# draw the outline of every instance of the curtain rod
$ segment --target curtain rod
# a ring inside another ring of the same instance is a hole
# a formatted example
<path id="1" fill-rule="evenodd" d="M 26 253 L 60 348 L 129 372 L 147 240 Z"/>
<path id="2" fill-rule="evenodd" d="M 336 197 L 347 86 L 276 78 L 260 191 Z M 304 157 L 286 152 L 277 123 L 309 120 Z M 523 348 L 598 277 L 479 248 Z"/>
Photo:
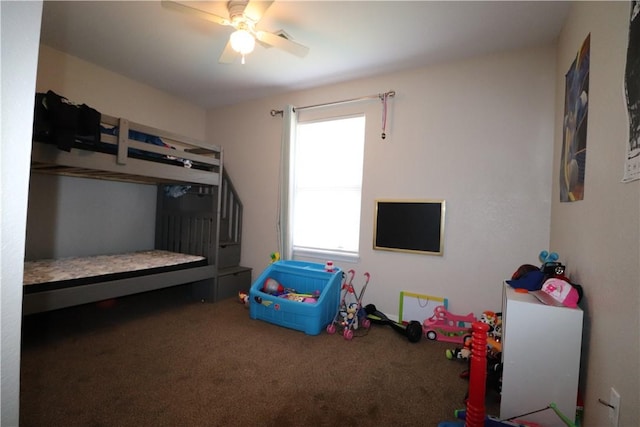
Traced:
<path id="1" fill-rule="evenodd" d="M 321 107 L 338 105 L 356 102 L 372 99 L 379 99 L 383 100 L 388 97 L 394 97 L 396 92 L 392 90 L 387 92 L 374 95 L 365 96 L 346 100 L 336 101 L 328 103 L 319 104 L 301 107 L 295 107 L 294 110 L 303 110 L 317 108 Z M 283 110 L 279 110 L 271 109 L 270 113 L 272 117 L 283 114 Z"/>

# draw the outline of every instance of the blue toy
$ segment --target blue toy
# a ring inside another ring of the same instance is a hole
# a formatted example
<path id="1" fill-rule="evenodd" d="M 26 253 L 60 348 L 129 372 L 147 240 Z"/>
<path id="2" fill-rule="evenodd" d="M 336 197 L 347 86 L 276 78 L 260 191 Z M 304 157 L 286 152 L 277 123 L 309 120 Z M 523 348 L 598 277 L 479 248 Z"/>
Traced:
<path id="1" fill-rule="evenodd" d="M 544 265 L 548 263 L 558 262 L 559 257 L 558 253 L 554 252 L 549 252 L 545 250 L 544 250 L 540 252 L 539 257 L 540 262 Z"/>
<path id="2" fill-rule="evenodd" d="M 485 415 L 484 423 L 482 427 L 528 427 L 533 425 L 525 421 L 519 422 L 512 419 L 505 420 L 489 415 Z M 466 410 L 457 410 L 455 413 L 456 417 L 465 421 L 447 421 L 439 423 L 437 427 L 475 427 L 473 426 L 469 426 L 466 422 Z M 540 412 L 549 409 L 553 410 L 556 414 L 567 427 L 577 427 L 575 423 L 572 421 L 560 411 L 555 403 L 551 403 L 546 407 L 534 412 Z M 530 414 L 522 414 L 526 416 Z"/>

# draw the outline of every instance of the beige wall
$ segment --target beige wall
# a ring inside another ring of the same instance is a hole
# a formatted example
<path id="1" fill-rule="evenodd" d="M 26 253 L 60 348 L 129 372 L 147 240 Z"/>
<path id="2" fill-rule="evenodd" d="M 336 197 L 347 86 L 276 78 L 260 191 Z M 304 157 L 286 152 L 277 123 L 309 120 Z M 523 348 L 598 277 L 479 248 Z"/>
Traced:
<path id="1" fill-rule="evenodd" d="M 269 115 L 270 109 L 280 109 L 287 103 L 302 106 L 396 90 L 396 96 L 390 101 L 388 138 L 382 141 L 379 137 L 366 141 L 361 228 L 361 258 L 357 264 L 336 263 L 345 269 L 354 268 L 360 276 L 367 270 L 372 278 L 364 300 L 392 316 L 398 314 L 400 290 L 447 297 L 453 312 L 463 314 L 501 309 L 501 284 L 521 263 L 536 262 L 539 251 L 548 248 L 549 233 L 555 78 L 555 51 L 553 47 L 543 47 L 402 72 L 265 99 L 210 111 L 207 122 L 207 139 L 224 146 L 226 164 L 244 205 L 242 263 L 254 269 L 254 277 L 267 266 L 270 252 L 277 250 L 276 224 L 279 156 L 282 118 Z M 372 250 L 373 211 L 375 198 L 412 198 L 445 198 L 447 205 L 444 256 L 429 256 Z M 370 119 L 379 127 L 382 111 L 378 106 Z"/>
<path id="2" fill-rule="evenodd" d="M 628 133 L 623 84 L 629 21 L 630 2 L 575 2 L 572 7 L 559 40 L 556 77 L 556 110 L 562 113 L 564 98 L 564 77 L 587 35 L 591 33 L 591 48 L 587 153 L 584 200 L 573 203 L 559 203 L 558 177 L 562 142 L 562 115 L 556 113 L 551 233 L 551 247 L 559 252 L 566 262 L 571 278 L 585 288 L 584 304 L 585 312 L 583 363 L 581 381 L 585 394 L 585 426 L 608 426 L 608 408 L 598 403 L 598 398 L 608 401 L 611 386 L 621 394 L 620 426 L 640 426 L 640 269 L 640 182 L 621 183 Z"/>
<path id="3" fill-rule="evenodd" d="M 103 113 L 118 117 L 124 117 L 129 120 L 200 140 L 204 140 L 206 111 L 201 108 L 140 82 L 135 81 L 75 57 L 41 44 L 39 53 L 37 91 L 42 92 L 52 90 L 76 103 L 85 103 Z"/>

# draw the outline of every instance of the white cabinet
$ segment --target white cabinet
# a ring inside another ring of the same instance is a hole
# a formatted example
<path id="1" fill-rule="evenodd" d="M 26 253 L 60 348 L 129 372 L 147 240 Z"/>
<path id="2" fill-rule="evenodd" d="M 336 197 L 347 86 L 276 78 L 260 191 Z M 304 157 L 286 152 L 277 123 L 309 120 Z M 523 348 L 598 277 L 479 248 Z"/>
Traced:
<path id="1" fill-rule="evenodd" d="M 504 282 L 503 293 L 503 326 L 502 357 L 503 367 L 500 418 L 505 419 L 524 414 L 544 408 L 553 402 L 570 420 L 575 418 L 579 376 L 583 319 L 583 311 L 579 308 L 557 307 L 543 304 L 534 296 L 527 293 L 519 293 Z M 522 419 L 538 423 L 545 426 L 566 426 L 552 409 L 521 417 Z"/>

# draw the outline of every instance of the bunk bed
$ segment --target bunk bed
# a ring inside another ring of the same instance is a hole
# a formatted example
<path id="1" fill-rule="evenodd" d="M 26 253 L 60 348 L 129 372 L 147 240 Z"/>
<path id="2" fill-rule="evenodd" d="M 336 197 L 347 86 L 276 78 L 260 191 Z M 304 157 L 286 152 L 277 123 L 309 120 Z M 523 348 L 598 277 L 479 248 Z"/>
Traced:
<path id="1" fill-rule="evenodd" d="M 52 129 L 42 132 L 34 126 L 31 169 L 33 173 L 51 174 L 157 185 L 155 249 L 131 254 L 111 254 L 83 258 L 77 257 L 58 260 L 26 260 L 23 287 L 23 315 L 116 298 L 122 296 L 191 283 L 195 296 L 202 300 L 215 300 L 217 296 L 216 286 L 220 224 L 220 208 L 224 184 L 221 148 L 126 120 L 98 113 L 99 131 L 94 130 L 82 136 L 79 131 L 69 140 L 67 131 L 63 147 Z M 115 272 L 106 268 L 116 266 Z"/>

